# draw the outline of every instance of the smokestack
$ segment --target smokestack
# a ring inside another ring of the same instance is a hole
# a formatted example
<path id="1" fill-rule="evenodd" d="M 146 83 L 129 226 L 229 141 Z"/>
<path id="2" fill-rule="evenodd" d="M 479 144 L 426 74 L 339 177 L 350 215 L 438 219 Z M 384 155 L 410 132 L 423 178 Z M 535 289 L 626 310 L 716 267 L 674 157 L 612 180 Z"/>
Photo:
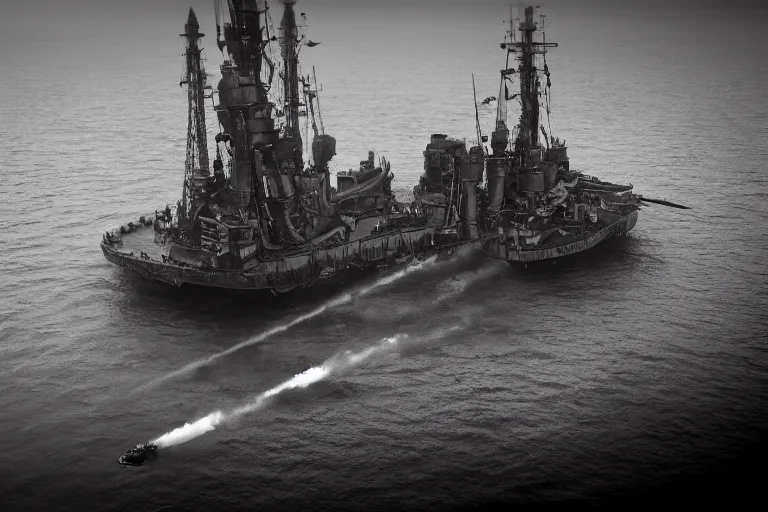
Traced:
<path id="1" fill-rule="evenodd" d="M 463 209 L 462 216 L 466 223 L 467 229 L 467 234 L 470 240 L 477 240 L 479 236 L 476 219 L 477 209 L 476 188 L 478 179 L 482 179 L 483 163 L 484 156 L 482 147 L 477 146 L 470 148 L 469 156 L 462 165 L 462 176 L 464 200 L 462 205 Z"/>

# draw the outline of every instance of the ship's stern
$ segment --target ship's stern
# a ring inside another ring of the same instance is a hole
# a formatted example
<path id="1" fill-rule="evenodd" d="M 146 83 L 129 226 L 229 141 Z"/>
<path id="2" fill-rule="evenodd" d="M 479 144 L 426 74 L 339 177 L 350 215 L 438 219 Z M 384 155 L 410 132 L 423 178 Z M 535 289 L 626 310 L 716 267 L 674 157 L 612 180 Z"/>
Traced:
<path id="1" fill-rule="evenodd" d="M 639 214 L 640 213 L 636 210 L 628 214 L 626 218 L 625 229 L 625 233 L 627 233 L 633 229 L 637 223 Z"/>

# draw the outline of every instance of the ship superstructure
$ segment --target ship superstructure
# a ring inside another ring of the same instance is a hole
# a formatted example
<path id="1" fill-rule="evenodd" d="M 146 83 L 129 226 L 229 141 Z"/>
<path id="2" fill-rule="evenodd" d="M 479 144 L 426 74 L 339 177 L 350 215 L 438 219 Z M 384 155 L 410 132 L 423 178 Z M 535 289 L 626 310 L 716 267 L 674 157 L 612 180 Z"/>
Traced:
<path id="1" fill-rule="evenodd" d="M 205 113 L 206 92 L 211 89 L 206 82 L 207 75 L 204 69 L 201 57 L 201 50 L 197 43 L 204 35 L 199 30 L 199 24 L 194 11 L 190 9 L 184 33 L 180 35 L 184 39 L 186 48 L 184 66 L 184 75 L 179 85 L 187 85 L 188 107 L 188 120 L 184 183 L 180 205 L 177 214 L 182 225 L 189 225 L 190 213 L 200 208 L 197 200 L 201 195 L 210 176 Z"/>
<path id="2" fill-rule="evenodd" d="M 433 135 L 425 151 L 425 173 L 415 191 L 416 196 L 447 204 L 448 211 L 457 204 L 457 211 L 445 215 L 454 216 L 459 238 L 470 239 L 483 235 L 486 254 L 494 258 L 525 262 L 553 259 L 586 250 L 615 235 L 624 235 L 635 226 L 642 200 L 657 202 L 634 194 L 632 185 L 617 185 L 571 170 L 566 143 L 553 136 L 549 119 L 551 75 L 546 58 L 548 50 L 558 47 L 556 43 L 547 42 L 543 27 L 544 17 L 537 15 L 535 6 L 522 8 L 520 19 L 512 20 L 501 48 L 506 52 L 505 67 L 501 70 L 499 97 L 485 100 L 485 104 L 498 100 L 495 121 L 488 148 L 478 126 L 478 144 L 468 150 L 462 141 L 448 139 L 446 135 Z M 508 123 L 508 105 L 511 101 L 519 105 L 520 114 L 516 125 L 510 130 Z"/>
<path id="3" fill-rule="evenodd" d="M 549 120 L 551 76 L 545 56 L 557 44 L 545 40 L 543 20 L 530 5 L 511 26 L 501 47 L 506 53 L 491 141 L 481 134 L 476 98 L 477 143 L 467 149 L 466 141 L 434 133 L 424 152 L 424 174 L 414 188 L 412 203 L 398 203 L 392 192 L 390 163 L 370 152 L 357 170 L 336 172 L 336 187 L 332 187 L 329 163 L 336 153 L 336 139 L 324 131 L 316 77 L 302 74 L 300 49 L 319 44 L 306 40 L 296 19 L 295 0 L 283 0 L 279 29 L 274 28 L 267 0 L 216 0 L 217 45 L 224 55 L 220 80 L 215 90 L 208 86 L 199 44 L 203 37 L 195 14 L 191 9 L 182 35 L 186 47 L 182 85 L 186 85 L 189 115 L 182 195 L 174 211 L 169 207 L 105 234 L 100 247 L 108 260 L 147 278 L 180 286 L 185 283 L 224 288 L 269 289 L 276 293 L 308 286 L 347 270 L 396 265 L 469 243 L 481 246 L 490 257 L 515 262 L 544 261 L 587 250 L 612 236 L 626 234 L 635 226 L 643 201 L 686 208 L 634 194 L 632 185 L 614 185 L 571 169 L 566 143 L 553 136 Z M 218 128 L 210 161 L 205 110 L 207 98 L 212 100 Z M 508 103 L 519 102 L 520 114 L 516 126 L 508 128 Z"/>
<path id="4" fill-rule="evenodd" d="M 174 213 L 170 207 L 105 235 L 101 248 L 108 260 L 153 279 L 179 285 L 187 283 L 230 288 L 262 288 L 280 292 L 310 285 L 341 270 L 391 264 L 422 256 L 458 241 L 452 238 L 444 245 L 434 239 L 438 227 L 418 205 L 399 205 L 391 190 L 392 173 L 388 162 L 370 152 L 358 169 L 338 173 L 336 187 L 332 187 L 328 164 L 336 153 L 336 139 L 324 131 L 314 70 L 311 76 L 301 74 L 300 49 L 318 45 L 304 38 L 297 23 L 294 0 L 282 0 L 282 12 L 278 30 L 271 24 L 270 4 L 264 0 L 216 0 L 215 5 L 217 24 L 217 44 L 224 56 L 220 79 L 215 91 L 207 84 L 199 43 L 202 37 L 195 12 L 190 9 L 183 37 L 185 44 L 185 72 L 180 84 L 187 87 L 189 116 L 183 191 Z M 214 159 L 209 161 L 204 100 L 219 97 L 214 106 L 219 131 L 214 138 Z M 301 121 L 312 127 L 312 142 L 302 140 Z M 153 226 L 152 241 L 145 235 L 147 225 Z"/>

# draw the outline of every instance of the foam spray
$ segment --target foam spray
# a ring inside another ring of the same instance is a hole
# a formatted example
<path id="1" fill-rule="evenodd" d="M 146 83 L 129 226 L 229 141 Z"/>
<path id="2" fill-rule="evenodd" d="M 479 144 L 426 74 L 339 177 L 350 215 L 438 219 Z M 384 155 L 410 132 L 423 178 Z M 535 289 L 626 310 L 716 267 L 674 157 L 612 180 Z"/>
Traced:
<path id="1" fill-rule="evenodd" d="M 453 298 L 464 292 L 467 288 L 477 282 L 495 277 L 500 275 L 507 271 L 509 267 L 506 263 L 501 262 L 497 262 L 492 264 L 483 266 L 477 270 L 463 272 L 441 282 L 437 287 L 438 295 L 433 303 L 438 304 Z"/>
<path id="2" fill-rule="evenodd" d="M 267 405 L 270 399 L 288 390 L 306 388 L 313 384 L 355 367 L 375 356 L 379 356 L 392 352 L 408 338 L 408 334 L 399 334 L 386 338 L 377 344 L 358 352 L 347 351 L 342 354 L 331 357 L 320 365 L 308 369 L 294 376 L 288 380 L 260 394 L 248 403 L 227 413 L 219 410 L 213 412 L 204 417 L 165 433 L 151 442 L 159 448 L 164 448 L 184 443 L 215 429 L 221 423 L 234 420 L 242 416 L 256 411 Z M 439 330 L 426 337 L 420 339 L 423 341 L 437 339 L 462 329 L 458 324 L 449 328 Z"/>

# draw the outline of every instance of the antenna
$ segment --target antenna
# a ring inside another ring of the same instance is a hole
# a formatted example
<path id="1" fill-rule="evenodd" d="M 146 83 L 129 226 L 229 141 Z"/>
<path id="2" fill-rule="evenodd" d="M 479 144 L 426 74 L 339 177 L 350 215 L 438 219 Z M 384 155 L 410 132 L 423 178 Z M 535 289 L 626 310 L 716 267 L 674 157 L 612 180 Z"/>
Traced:
<path id="1" fill-rule="evenodd" d="M 546 103 L 547 122 L 550 135 L 552 134 L 551 123 L 551 112 L 550 108 L 551 98 L 551 83 L 550 74 L 546 60 L 547 47 L 546 40 L 546 33 L 544 30 L 544 19 L 545 15 L 541 16 L 543 51 L 544 73 L 545 73 L 547 80 L 546 86 L 544 90 Z"/>
<path id="2" fill-rule="evenodd" d="M 474 74 L 472 74 L 473 94 L 475 111 L 476 121 L 476 127 L 478 139 L 478 145 L 482 145 L 482 137 L 479 120 L 479 114 L 477 105 L 477 101 L 476 90 L 475 85 Z"/>
<path id="3" fill-rule="evenodd" d="M 318 116 L 320 124 L 321 133 L 324 135 L 325 134 L 324 129 L 322 118 L 321 111 L 319 96 L 319 92 L 320 88 L 318 87 L 315 70 L 315 66 L 313 64 L 313 78 L 315 85 L 315 92 L 317 101 L 318 111 Z"/>
<path id="4" fill-rule="evenodd" d="M 309 81 L 309 76 L 305 77 L 307 78 L 302 77 L 300 79 L 303 86 L 305 101 L 305 103 L 309 111 L 308 118 L 311 114 L 311 124 L 315 137 L 319 136 L 317 126 L 315 120 L 315 115 L 313 103 L 313 100 L 316 96 L 316 90 L 311 89 L 311 84 Z M 310 118 L 307 121 L 307 126 L 309 126 Z"/>

